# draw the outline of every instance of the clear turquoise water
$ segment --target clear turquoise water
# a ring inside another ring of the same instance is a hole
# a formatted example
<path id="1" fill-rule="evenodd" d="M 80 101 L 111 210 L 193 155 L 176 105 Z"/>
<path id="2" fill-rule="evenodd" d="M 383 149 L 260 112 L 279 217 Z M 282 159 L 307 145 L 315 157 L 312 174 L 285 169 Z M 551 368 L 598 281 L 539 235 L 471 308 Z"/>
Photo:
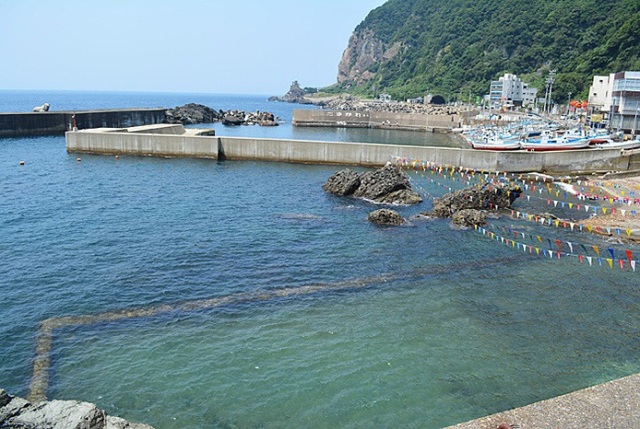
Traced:
<path id="1" fill-rule="evenodd" d="M 472 231 L 454 230 L 446 221 L 414 219 L 409 227 L 377 228 L 365 221 L 371 204 L 326 195 L 320 187 L 336 167 L 250 162 L 91 156 L 65 153 L 64 137 L 0 139 L 0 303 L 0 386 L 15 394 L 28 395 L 38 324 L 46 318 L 90 314 L 227 297 L 228 303 L 211 308 L 170 310 L 152 316 L 67 327 L 54 332 L 49 398 L 93 401 L 110 413 L 163 428 L 206 427 L 347 427 L 351 428 L 396 427 L 436 428 L 525 404 L 640 371 L 638 351 L 640 273 L 578 264 L 574 258 L 545 259 L 505 246 Z M 610 246 L 598 238 L 505 218 L 491 223 L 563 240 Z M 460 183 L 413 174 L 414 185 L 436 196 L 447 191 L 442 185 L 460 187 Z M 406 218 L 431 207 L 428 201 L 417 207 L 397 207 Z M 519 199 L 514 205 L 523 210 L 550 210 Z M 65 94 L 68 102 L 92 102 L 86 94 Z M 277 295 L 288 288 L 300 288 L 298 294 Z M 134 106 L 136 95 L 121 95 Z M 316 284 L 314 293 L 304 288 Z"/>

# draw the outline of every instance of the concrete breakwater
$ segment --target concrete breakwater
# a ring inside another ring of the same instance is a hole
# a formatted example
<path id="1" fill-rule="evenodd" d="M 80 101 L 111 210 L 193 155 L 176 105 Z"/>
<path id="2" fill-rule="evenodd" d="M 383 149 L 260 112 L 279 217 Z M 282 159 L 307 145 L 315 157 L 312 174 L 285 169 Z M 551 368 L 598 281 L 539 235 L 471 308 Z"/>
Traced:
<path id="1" fill-rule="evenodd" d="M 461 125 L 462 117 L 457 113 L 448 114 L 444 113 L 436 114 L 426 114 L 380 111 L 324 110 L 293 110 L 293 126 L 300 126 L 367 128 L 446 132 Z"/>
<path id="2" fill-rule="evenodd" d="M 120 128 L 163 123 L 165 119 L 165 108 L 156 109 L 121 109 L 109 110 L 36 112 L 12 113 L 0 113 L 0 137 L 7 137 L 31 135 L 62 134 L 75 126 L 79 129 L 85 129 L 105 127 L 110 128 Z"/>
<path id="3" fill-rule="evenodd" d="M 595 149 L 547 152 L 505 151 L 501 152 L 454 148 L 358 143 L 247 138 L 215 136 L 204 136 L 194 129 L 185 129 L 180 125 L 157 125 L 148 127 L 85 130 L 66 133 L 67 152 L 106 154 L 114 155 L 125 154 L 144 156 L 209 158 L 214 159 L 276 161 L 280 162 L 380 166 L 397 159 L 409 159 L 486 171 L 583 173 L 632 170 L 640 168 L 640 150 L 622 152 L 617 149 Z"/>

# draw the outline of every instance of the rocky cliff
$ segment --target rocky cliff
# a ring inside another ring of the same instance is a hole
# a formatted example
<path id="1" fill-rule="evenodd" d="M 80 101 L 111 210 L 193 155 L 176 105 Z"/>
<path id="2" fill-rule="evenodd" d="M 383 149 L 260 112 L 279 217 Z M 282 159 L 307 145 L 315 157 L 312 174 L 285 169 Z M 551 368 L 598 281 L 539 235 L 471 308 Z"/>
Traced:
<path id="1" fill-rule="evenodd" d="M 377 74 L 372 70 L 374 65 L 388 61 L 396 56 L 400 50 L 402 44 L 398 43 L 388 46 L 370 29 L 356 29 L 350 38 L 347 47 L 343 53 L 341 60 L 338 67 L 338 73 L 337 80 L 339 84 L 344 84 L 361 85 L 373 79 Z"/>

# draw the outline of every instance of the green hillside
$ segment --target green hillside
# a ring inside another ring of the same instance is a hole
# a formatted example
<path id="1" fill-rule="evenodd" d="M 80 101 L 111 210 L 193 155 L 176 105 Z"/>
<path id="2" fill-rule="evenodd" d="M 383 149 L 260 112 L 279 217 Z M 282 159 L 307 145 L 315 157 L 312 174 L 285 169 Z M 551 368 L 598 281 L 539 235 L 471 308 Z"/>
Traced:
<path id="1" fill-rule="evenodd" d="M 354 31 L 354 37 L 371 33 L 383 51 L 395 46 L 395 53 L 368 62 L 364 79 L 346 78 L 330 89 L 370 96 L 380 92 L 387 92 L 397 99 L 421 96 L 427 91 L 441 94 L 450 99 L 487 94 L 491 81 L 506 73 L 514 73 L 544 93 L 544 79 L 550 70 L 558 70 L 553 96 L 556 101 L 565 102 L 569 93 L 586 98 L 593 75 L 629 70 L 640 70 L 640 0 L 446 0 L 390 0 L 382 6 L 372 11 Z M 344 58 L 340 68 L 354 67 L 357 58 Z"/>

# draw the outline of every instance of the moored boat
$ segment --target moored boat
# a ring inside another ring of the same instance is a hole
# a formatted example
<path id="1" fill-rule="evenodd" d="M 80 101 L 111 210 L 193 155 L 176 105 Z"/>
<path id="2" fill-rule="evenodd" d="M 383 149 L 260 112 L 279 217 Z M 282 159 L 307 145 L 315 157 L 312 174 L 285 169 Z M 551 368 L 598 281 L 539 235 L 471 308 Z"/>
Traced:
<path id="1" fill-rule="evenodd" d="M 551 151 L 562 150 L 581 149 L 589 146 L 589 138 L 580 138 L 572 139 L 565 135 L 559 136 L 554 136 L 544 135 L 539 139 L 524 139 L 519 142 L 522 149 L 532 151 Z"/>
<path id="2" fill-rule="evenodd" d="M 520 143 L 518 139 L 514 137 L 506 138 L 501 138 L 497 136 L 485 136 L 484 138 L 476 140 L 471 140 L 471 145 L 474 149 L 483 150 L 494 150 L 498 151 L 505 150 L 516 150 L 520 148 Z"/>

